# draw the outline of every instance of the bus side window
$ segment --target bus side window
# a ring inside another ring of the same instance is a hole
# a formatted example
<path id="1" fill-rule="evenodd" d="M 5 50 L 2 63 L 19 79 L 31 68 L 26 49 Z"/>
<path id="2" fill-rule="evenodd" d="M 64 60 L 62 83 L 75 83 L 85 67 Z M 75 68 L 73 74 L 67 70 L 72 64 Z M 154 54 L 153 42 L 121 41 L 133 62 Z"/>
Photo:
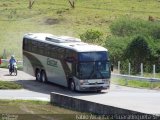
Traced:
<path id="1" fill-rule="evenodd" d="M 69 55 L 69 50 L 66 49 L 64 58 L 65 58 L 66 60 Z"/>
<path id="2" fill-rule="evenodd" d="M 67 61 L 71 61 L 71 51 L 70 50 L 66 50 L 65 59 Z"/>
<path id="3" fill-rule="evenodd" d="M 39 49 L 38 50 L 39 54 L 44 55 L 44 43 L 40 42 L 39 43 L 38 47 Z"/>
<path id="4" fill-rule="evenodd" d="M 59 58 L 64 58 L 65 52 L 65 48 L 59 47 L 59 51 L 58 49 L 59 54 Z"/>
<path id="5" fill-rule="evenodd" d="M 38 52 L 37 45 L 37 41 L 32 41 L 32 51 L 33 53 L 37 53 Z"/>
<path id="6" fill-rule="evenodd" d="M 58 53 L 57 55 L 58 50 L 57 52 L 57 46 L 52 45 L 51 48 L 51 57 L 55 58 L 56 60 Z"/>
<path id="7" fill-rule="evenodd" d="M 28 39 L 24 38 L 23 41 L 23 49 L 27 51 L 29 50 L 29 44 Z"/>
<path id="8" fill-rule="evenodd" d="M 28 51 L 30 51 L 31 53 L 32 49 L 32 45 L 31 40 L 28 39 L 27 41 L 28 45 L 27 49 L 28 47 Z"/>
<path id="9" fill-rule="evenodd" d="M 48 56 L 49 58 L 49 51 L 50 49 L 48 44 L 46 42 L 44 45 L 45 50 L 44 48 L 44 55 Z"/>

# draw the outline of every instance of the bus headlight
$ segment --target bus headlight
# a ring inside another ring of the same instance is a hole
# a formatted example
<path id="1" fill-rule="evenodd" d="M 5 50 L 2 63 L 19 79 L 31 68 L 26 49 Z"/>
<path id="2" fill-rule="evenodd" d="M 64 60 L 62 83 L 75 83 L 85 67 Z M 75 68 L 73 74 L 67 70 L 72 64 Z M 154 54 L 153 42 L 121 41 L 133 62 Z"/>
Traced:
<path id="1" fill-rule="evenodd" d="M 80 80 L 80 84 L 83 85 L 84 81 L 85 80 Z"/>
<path id="2" fill-rule="evenodd" d="M 102 79 L 102 82 L 105 84 L 110 84 L 110 80 L 106 79 Z"/>
<path id="3" fill-rule="evenodd" d="M 102 81 L 103 83 L 107 83 L 107 79 L 102 79 Z"/>
<path id="4" fill-rule="evenodd" d="M 80 80 L 80 84 L 83 85 L 84 84 L 88 84 L 88 80 Z"/>

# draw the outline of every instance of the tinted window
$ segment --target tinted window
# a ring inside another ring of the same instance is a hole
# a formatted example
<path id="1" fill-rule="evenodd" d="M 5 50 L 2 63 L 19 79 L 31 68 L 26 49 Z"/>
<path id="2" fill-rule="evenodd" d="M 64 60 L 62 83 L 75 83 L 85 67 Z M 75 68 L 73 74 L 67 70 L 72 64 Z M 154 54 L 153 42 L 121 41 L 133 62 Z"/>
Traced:
<path id="1" fill-rule="evenodd" d="M 61 58 L 64 58 L 65 56 L 65 48 L 59 47 L 58 52 L 59 55 L 57 55 Z"/>
<path id="2" fill-rule="evenodd" d="M 60 47 L 52 45 L 51 46 L 51 57 L 56 58 L 58 58 L 58 54 L 57 51 L 58 53 L 58 48 Z"/>
<path id="3" fill-rule="evenodd" d="M 37 53 L 38 49 L 37 48 L 37 41 L 32 41 L 32 52 Z"/>
<path id="4" fill-rule="evenodd" d="M 32 45 L 31 40 L 27 39 L 28 46 L 27 47 L 28 51 L 32 51 Z"/>
<path id="5" fill-rule="evenodd" d="M 44 44 L 44 49 L 45 47 L 44 52 L 45 57 L 46 56 L 50 56 L 50 48 L 49 44 L 45 43 Z"/>
<path id="6" fill-rule="evenodd" d="M 109 78 L 110 76 L 110 72 L 109 63 L 105 61 L 98 61 L 96 62 L 85 62 L 79 63 L 78 68 L 78 73 L 77 73 L 80 79 L 100 79 Z"/>
<path id="7" fill-rule="evenodd" d="M 79 53 L 79 61 L 103 61 L 108 59 L 107 56 L 107 52 L 103 51 L 101 52 L 87 52 Z"/>
<path id="8" fill-rule="evenodd" d="M 42 55 L 44 55 L 44 43 L 42 42 L 38 42 L 38 53 Z"/>
<path id="9" fill-rule="evenodd" d="M 67 61 L 70 62 L 77 61 L 77 53 L 76 52 L 72 50 L 66 49 L 65 54 L 65 56 L 64 56 Z"/>

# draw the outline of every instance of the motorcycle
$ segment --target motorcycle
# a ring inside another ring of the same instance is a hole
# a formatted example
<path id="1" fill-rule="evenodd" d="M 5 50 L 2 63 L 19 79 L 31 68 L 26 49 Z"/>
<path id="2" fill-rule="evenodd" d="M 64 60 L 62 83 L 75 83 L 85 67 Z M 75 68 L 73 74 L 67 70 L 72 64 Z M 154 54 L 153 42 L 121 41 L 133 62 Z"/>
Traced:
<path id="1" fill-rule="evenodd" d="M 12 75 L 17 76 L 17 64 L 15 63 L 14 62 L 12 66 L 8 65 L 9 70 L 9 74 L 11 75 L 14 74 Z"/>

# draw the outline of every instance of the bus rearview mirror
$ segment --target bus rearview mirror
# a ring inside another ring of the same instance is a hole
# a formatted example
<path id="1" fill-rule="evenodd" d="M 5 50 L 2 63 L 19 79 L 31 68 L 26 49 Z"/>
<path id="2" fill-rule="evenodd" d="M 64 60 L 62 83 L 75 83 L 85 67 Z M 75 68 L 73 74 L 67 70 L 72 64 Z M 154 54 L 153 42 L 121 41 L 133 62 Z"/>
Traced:
<path id="1" fill-rule="evenodd" d="M 111 70 L 113 73 L 113 64 L 111 64 Z"/>

